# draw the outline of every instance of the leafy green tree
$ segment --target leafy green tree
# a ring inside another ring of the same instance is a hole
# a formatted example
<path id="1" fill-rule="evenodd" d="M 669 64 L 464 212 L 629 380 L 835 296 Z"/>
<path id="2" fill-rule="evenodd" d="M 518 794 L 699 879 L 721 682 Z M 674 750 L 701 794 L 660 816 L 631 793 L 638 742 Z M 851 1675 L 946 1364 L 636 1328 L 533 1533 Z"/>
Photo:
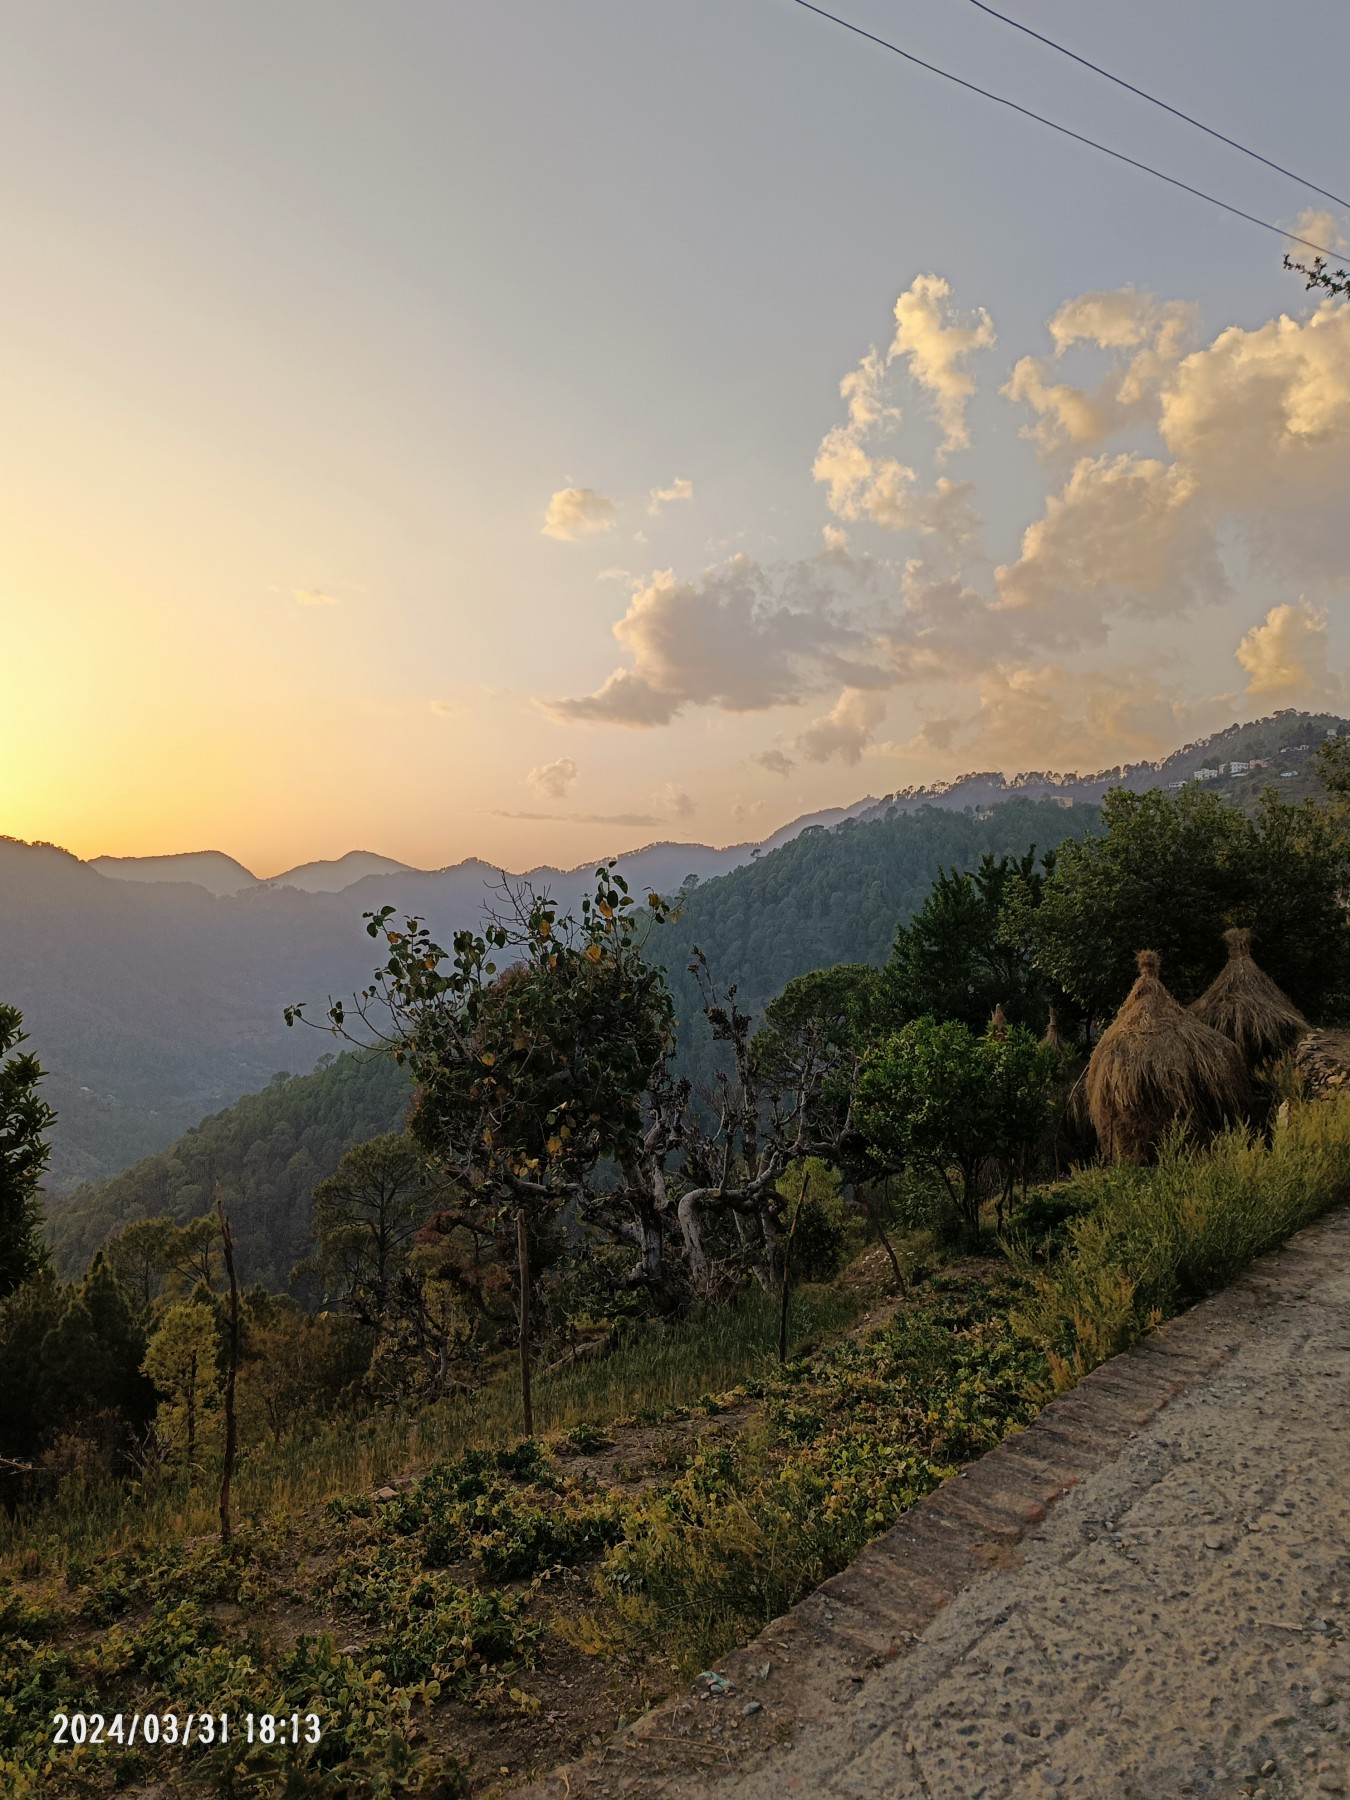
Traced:
<path id="1" fill-rule="evenodd" d="M 991 1160 L 999 1164 L 1003 1195 L 1047 1125 L 1059 1057 L 1020 1026 L 977 1038 L 961 1021 L 924 1019 L 912 1022 L 873 1048 L 864 1060 L 859 1089 L 858 1124 L 878 1155 L 894 1166 L 909 1166 L 937 1177 L 944 1186 L 968 1240 L 978 1239 L 984 1168 Z"/>
<path id="2" fill-rule="evenodd" d="M 958 1020 L 981 1031 L 999 1004 L 1010 1021 L 1041 1026 L 1054 996 L 1023 942 L 1005 932 L 1005 907 L 1014 890 L 1027 911 L 1039 905 L 1046 877 L 1054 868 L 1054 853 L 1038 860 L 1034 846 L 1019 857 L 984 854 L 975 870 L 942 870 L 924 902 L 908 924 L 899 926 L 885 975 L 894 1008 L 903 1020 L 924 1016 Z"/>
<path id="3" fill-rule="evenodd" d="M 1336 816 L 1342 824 L 1350 822 L 1350 734 L 1324 739 L 1318 754 L 1318 775 L 1331 798 Z"/>
<path id="4" fill-rule="evenodd" d="M 114 1274 L 142 1313 L 148 1313 L 154 1301 L 161 1295 L 175 1266 L 179 1228 L 170 1216 L 132 1220 L 108 1241 L 103 1253 Z"/>
<path id="5" fill-rule="evenodd" d="M 1299 1004 L 1315 1013 L 1344 989 L 1350 943 L 1342 897 L 1346 862 L 1328 809 L 1309 801 L 1292 807 L 1269 795 L 1254 820 L 1212 793 L 1190 785 L 1176 793 L 1114 791 L 1104 799 L 1102 834 L 1063 845 L 1038 905 L 1030 906 L 1015 889 L 1006 908 L 1008 935 L 1026 942 L 1042 971 L 1095 1020 L 1117 1007 L 1135 976 L 1134 954 L 1143 947 L 1159 951 L 1169 986 L 1185 1001 L 1201 993 L 1223 962 L 1222 930 L 1232 924 L 1254 927 L 1260 962 Z"/>
<path id="6" fill-rule="evenodd" d="M 175 1302 L 162 1312 L 146 1349 L 142 1368 L 162 1397 L 156 1421 L 162 1445 L 171 1460 L 182 1459 L 189 1487 L 195 1475 L 197 1446 L 201 1430 L 214 1413 L 220 1398 L 220 1335 L 214 1307 L 194 1300 Z"/>
<path id="7" fill-rule="evenodd" d="M 371 1352 L 370 1333 L 353 1317 L 344 1314 L 310 1314 L 288 1296 L 250 1296 L 240 1374 L 241 1431 L 245 1441 L 257 1441 L 266 1430 L 277 1443 L 298 1427 L 307 1427 L 314 1418 L 331 1415 L 365 1375 Z"/>
<path id="8" fill-rule="evenodd" d="M 38 1188 L 50 1154 L 46 1136 L 56 1118 L 54 1111 L 37 1094 L 43 1071 L 34 1054 L 18 1049 L 26 1040 L 19 1009 L 0 1004 L 0 1299 L 9 1294 L 40 1270 L 46 1262 Z"/>
<path id="9" fill-rule="evenodd" d="M 752 1040 L 752 1054 L 759 1071 L 779 1086 L 795 1083 L 804 1100 L 804 1141 L 814 1156 L 826 1159 L 839 1170 L 846 1197 L 860 1204 L 889 1260 L 899 1289 L 905 1286 L 900 1263 L 871 1195 L 872 1186 L 893 1171 L 858 1128 L 855 1113 L 859 1074 L 869 1046 L 905 1021 L 896 1008 L 893 988 L 880 971 L 867 964 L 841 964 L 795 978 L 766 1008 L 763 1024 Z"/>
<path id="10" fill-rule="evenodd" d="M 140 1370 L 147 1343 L 134 1307 L 103 1258 L 98 1256 L 82 1281 L 61 1286 L 45 1270 L 0 1302 L 0 1456 L 29 1456 L 101 1413 L 120 1419 L 127 1431 L 138 1431 L 154 1413 L 154 1391 Z"/>
<path id="11" fill-rule="evenodd" d="M 597 870 L 595 891 L 583 900 L 578 917 L 562 916 L 546 896 L 526 887 L 507 891 L 508 910 L 481 933 L 458 932 L 448 956 L 415 918 L 396 930 L 391 907 L 370 915 L 367 930 L 387 944 L 387 960 L 357 1004 L 368 1020 L 371 1006 L 388 1008 L 393 1055 L 409 1065 L 420 1089 L 411 1129 L 446 1182 L 472 1203 L 514 1223 L 517 1244 L 519 1341 L 525 1431 L 533 1430 L 530 1372 L 531 1238 L 570 1203 L 585 1205 L 594 1173 L 602 1161 L 625 1167 L 642 1153 L 644 1099 L 668 1049 L 673 1021 L 667 985 L 641 955 L 641 914 L 611 863 Z M 346 1030 L 345 1008 L 336 1003 L 327 1015 L 335 1029 Z M 644 914 L 658 920 L 666 908 L 653 893 Z"/>
<path id="12" fill-rule="evenodd" d="M 315 1265 L 323 1277 L 327 1293 L 340 1299 L 364 1324 L 378 1331 L 389 1312 L 398 1278 L 407 1269 L 409 1244 L 427 1219 L 430 1203 L 425 1178 L 425 1153 L 406 1134 L 383 1134 L 346 1152 L 336 1172 L 318 1185 L 314 1192 Z"/>

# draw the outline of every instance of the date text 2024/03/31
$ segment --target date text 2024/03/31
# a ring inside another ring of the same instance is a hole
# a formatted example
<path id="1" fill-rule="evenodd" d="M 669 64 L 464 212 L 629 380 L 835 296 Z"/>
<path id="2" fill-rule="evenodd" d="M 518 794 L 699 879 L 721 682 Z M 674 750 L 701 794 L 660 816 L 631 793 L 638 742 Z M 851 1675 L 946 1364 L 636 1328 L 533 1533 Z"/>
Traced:
<path id="1" fill-rule="evenodd" d="M 241 1738 L 251 1744 L 286 1746 L 317 1745 L 322 1738 L 322 1724 L 318 1713 L 249 1713 L 234 1717 L 227 1713 L 189 1713 L 184 1719 L 174 1713 L 121 1714 L 77 1713 L 53 1714 L 53 1744 L 57 1746 L 130 1746 L 136 1743 L 188 1746 L 194 1744 L 205 1746 Z"/>

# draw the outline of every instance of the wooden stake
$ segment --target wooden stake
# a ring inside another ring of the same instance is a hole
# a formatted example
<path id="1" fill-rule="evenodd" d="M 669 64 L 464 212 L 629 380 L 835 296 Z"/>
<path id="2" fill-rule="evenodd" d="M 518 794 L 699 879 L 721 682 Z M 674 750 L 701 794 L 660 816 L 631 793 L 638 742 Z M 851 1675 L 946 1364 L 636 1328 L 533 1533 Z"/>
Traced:
<path id="1" fill-rule="evenodd" d="M 530 1328 L 530 1269 L 526 1211 L 522 1207 L 517 1210 L 516 1221 L 519 1291 L 520 1359 L 524 1435 L 528 1438 L 534 1436 L 531 1379 Z"/>
<path id="2" fill-rule="evenodd" d="M 225 1435 L 219 1506 L 221 1543 L 229 1544 L 232 1534 L 231 1511 L 231 1487 L 237 1448 L 235 1395 L 240 1333 L 238 1285 L 233 1253 L 232 1233 L 218 1184 L 216 1190 L 216 1208 L 222 1236 L 223 1254 L 229 1285 L 228 1348 L 224 1402 Z"/>

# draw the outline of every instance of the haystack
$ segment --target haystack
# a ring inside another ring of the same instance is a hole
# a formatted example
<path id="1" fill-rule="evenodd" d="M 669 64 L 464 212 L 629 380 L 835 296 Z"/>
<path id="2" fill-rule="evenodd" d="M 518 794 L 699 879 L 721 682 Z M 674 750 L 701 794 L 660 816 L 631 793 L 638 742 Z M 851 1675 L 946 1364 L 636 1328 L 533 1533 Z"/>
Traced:
<path id="1" fill-rule="evenodd" d="M 993 1010 L 987 1025 L 987 1035 L 996 1039 L 1001 1039 L 1006 1036 L 1008 1028 L 1008 1021 L 1002 1003 L 998 1002 Z"/>
<path id="2" fill-rule="evenodd" d="M 1070 1047 L 1062 1032 L 1056 1007 L 1051 1005 L 1049 1011 L 1049 1019 L 1042 1041 L 1048 1047 L 1062 1055 L 1069 1051 Z"/>
<path id="3" fill-rule="evenodd" d="M 1228 947 L 1228 963 L 1190 1010 L 1194 1016 L 1235 1043 L 1249 1071 L 1292 1048 L 1310 1029 L 1307 1021 L 1274 981 L 1259 968 L 1251 954 L 1252 931 L 1234 928 L 1223 933 Z"/>
<path id="4" fill-rule="evenodd" d="M 1088 1108 L 1105 1159 L 1139 1164 L 1151 1160 L 1169 1127 L 1183 1120 L 1194 1137 L 1203 1142 L 1244 1114 L 1251 1099 L 1247 1069 L 1234 1043 L 1183 1007 L 1162 984 L 1158 953 L 1146 949 L 1137 955 L 1140 974 L 1116 1017 L 1094 1049 L 1084 1081 Z"/>

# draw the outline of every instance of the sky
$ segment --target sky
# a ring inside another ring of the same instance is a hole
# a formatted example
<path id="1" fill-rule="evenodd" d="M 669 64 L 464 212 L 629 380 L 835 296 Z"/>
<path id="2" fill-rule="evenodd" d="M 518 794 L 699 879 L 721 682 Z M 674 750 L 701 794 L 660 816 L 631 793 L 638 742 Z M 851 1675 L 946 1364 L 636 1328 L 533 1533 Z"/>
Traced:
<path id="1" fill-rule="evenodd" d="M 0 831 L 94 855 L 224 849 L 260 874 L 360 847 L 433 868 L 475 854 L 512 869 L 584 860 L 664 838 L 743 842 L 807 811 L 979 769 L 1100 770 L 1287 706 L 1350 706 L 1350 308 L 1306 293 L 1272 236 L 906 65 L 786 0 L 517 0 L 511 5 L 236 0 L 229 8 L 0 3 L 0 185 L 7 227 L 0 304 L 0 661 L 6 688 Z M 1139 0 L 1128 9 L 1007 0 L 1015 16 L 1333 191 L 1350 194 L 1339 77 L 1350 54 L 1350 15 L 1337 0 Z M 964 1 L 839 0 L 854 21 L 1316 242 L 1350 241 L 1350 214 L 1066 62 Z"/>

